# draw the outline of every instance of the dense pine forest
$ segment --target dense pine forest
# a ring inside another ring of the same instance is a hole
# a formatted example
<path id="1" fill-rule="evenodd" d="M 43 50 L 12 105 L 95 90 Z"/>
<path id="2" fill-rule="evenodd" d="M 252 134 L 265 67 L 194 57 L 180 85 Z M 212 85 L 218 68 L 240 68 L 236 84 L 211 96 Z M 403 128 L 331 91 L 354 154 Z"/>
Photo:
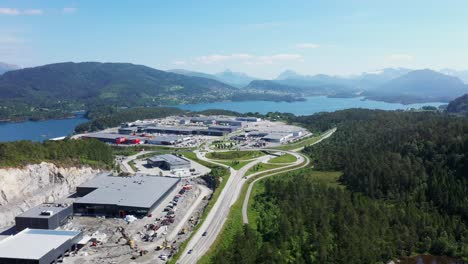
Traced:
<path id="1" fill-rule="evenodd" d="M 94 140 L 65 140 L 61 141 L 46 141 L 42 143 L 27 141 L 20 141 L 4 143 L 0 143 L 0 167 L 15 167 L 30 164 L 39 163 L 45 161 L 54 163 L 58 165 L 72 165 L 76 166 L 83 165 L 88 165 L 97 167 L 108 168 L 112 167 L 113 163 L 113 155 L 112 148 L 107 144 Z"/>
<path id="2" fill-rule="evenodd" d="M 394 112 L 352 109 L 336 112 L 289 118 L 290 123 L 299 123 L 313 131 L 323 131 L 332 127 L 339 128 L 333 136 L 320 144 L 307 148 L 303 151 L 311 157 L 314 168 L 271 178 L 260 182 L 261 190 L 254 198 L 252 206 L 257 215 L 254 223 L 235 236 L 235 240 L 212 259 L 213 263 L 386 263 L 390 260 L 418 254 L 446 255 L 468 260 L 468 120 L 436 113 Z M 324 182 L 317 177 L 321 170 L 342 171 L 341 177 Z"/>

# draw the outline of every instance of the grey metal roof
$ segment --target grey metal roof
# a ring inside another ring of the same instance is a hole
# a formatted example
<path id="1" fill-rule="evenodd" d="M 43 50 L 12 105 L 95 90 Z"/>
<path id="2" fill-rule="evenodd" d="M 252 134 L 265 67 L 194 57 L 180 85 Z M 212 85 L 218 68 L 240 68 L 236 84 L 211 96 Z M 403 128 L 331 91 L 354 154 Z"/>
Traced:
<path id="1" fill-rule="evenodd" d="M 130 140 L 135 139 L 141 138 L 141 137 L 129 135 L 123 134 L 105 133 L 95 133 L 91 134 L 87 134 L 82 137 L 84 137 L 88 138 L 105 139 L 113 139 L 122 138 L 122 137 Z"/>
<path id="2" fill-rule="evenodd" d="M 284 138 L 289 134 L 269 134 L 263 137 L 265 139 L 280 139 Z"/>
<path id="3" fill-rule="evenodd" d="M 52 250 L 61 246 L 66 242 L 79 236 L 81 232 L 75 231 L 29 229 L 28 228 L 15 235 L 0 241 L 0 258 L 27 259 L 35 260 L 39 259 Z"/>
<path id="4" fill-rule="evenodd" d="M 60 212 L 66 209 L 71 206 L 71 204 L 67 205 L 63 204 L 41 204 L 41 205 L 34 207 L 27 211 L 17 216 L 18 217 L 39 218 L 50 218 Z M 52 215 L 40 215 L 42 214 L 40 213 L 44 211 L 52 211 Z"/>
<path id="5" fill-rule="evenodd" d="M 183 138 L 176 136 L 157 136 L 150 140 L 147 140 L 151 142 L 151 141 L 158 142 L 156 141 L 161 142 L 169 142 L 181 140 Z"/>
<path id="6" fill-rule="evenodd" d="M 81 188 L 98 188 L 78 200 L 74 203 L 97 204 L 113 204 L 121 206 L 138 207 L 150 207 L 165 193 L 181 180 L 178 178 L 149 176 L 140 175 L 129 177 L 124 177 L 104 175 L 100 175 L 92 180 L 80 185 Z"/>
<path id="7" fill-rule="evenodd" d="M 150 129 L 165 131 L 192 131 L 195 129 L 183 127 L 173 127 L 155 126 L 149 126 L 145 128 L 148 130 L 152 130 Z"/>
<path id="8" fill-rule="evenodd" d="M 180 157 L 170 154 L 165 154 L 161 155 L 158 155 L 150 158 L 148 159 L 154 162 L 157 161 L 165 161 L 172 165 L 183 165 L 190 164 L 190 161 L 182 157 Z"/>
<path id="9" fill-rule="evenodd" d="M 135 131 L 139 128 L 137 127 L 121 127 L 119 128 L 118 129 L 118 130 L 131 131 Z"/>

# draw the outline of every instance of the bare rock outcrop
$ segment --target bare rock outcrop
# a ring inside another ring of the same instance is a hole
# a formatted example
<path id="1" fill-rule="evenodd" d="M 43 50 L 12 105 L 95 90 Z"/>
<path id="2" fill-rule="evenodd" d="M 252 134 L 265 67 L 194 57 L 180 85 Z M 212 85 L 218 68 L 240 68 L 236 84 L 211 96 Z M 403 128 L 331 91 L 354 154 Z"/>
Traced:
<path id="1" fill-rule="evenodd" d="M 39 204 L 47 202 L 53 202 L 74 192 L 77 186 L 92 178 L 102 171 L 88 167 L 74 167 L 62 168 L 50 163 L 43 162 L 39 164 L 29 165 L 22 168 L 14 168 L 0 169 L 0 227 L 11 225 L 14 221 L 15 216 Z"/>

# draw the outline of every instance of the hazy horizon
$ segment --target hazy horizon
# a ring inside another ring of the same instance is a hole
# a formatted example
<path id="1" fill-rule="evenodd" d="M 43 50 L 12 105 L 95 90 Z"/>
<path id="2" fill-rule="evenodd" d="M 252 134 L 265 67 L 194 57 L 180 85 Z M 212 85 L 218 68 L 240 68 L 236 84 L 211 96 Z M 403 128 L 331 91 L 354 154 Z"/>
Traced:
<path id="1" fill-rule="evenodd" d="M 306 75 L 323 74 L 346 76 L 391 67 L 401 67 L 413 69 L 466 69 L 468 37 L 465 31 L 468 21 L 465 12 L 468 8 L 468 3 L 455 0 L 431 3 L 419 0 L 409 2 L 400 0 L 385 3 L 367 0 L 353 1 L 266 1 L 222 3 L 212 0 L 194 3 L 183 1 L 172 1 L 168 3 L 158 3 L 154 1 L 120 2 L 72 1 L 21 1 L 5 0 L 0 5 L 0 21 L 2 28 L 0 35 L 0 61 L 26 67 L 69 61 L 127 62 L 145 65 L 162 70 L 183 69 L 214 74 L 229 69 L 260 78 L 270 79 L 289 69 Z"/>

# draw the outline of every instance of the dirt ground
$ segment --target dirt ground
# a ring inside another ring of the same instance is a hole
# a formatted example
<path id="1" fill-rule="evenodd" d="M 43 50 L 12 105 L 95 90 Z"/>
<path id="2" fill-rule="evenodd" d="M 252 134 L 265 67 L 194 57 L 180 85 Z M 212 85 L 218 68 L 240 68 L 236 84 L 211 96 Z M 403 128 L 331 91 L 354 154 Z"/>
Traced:
<path id="1" fill-rule="evenodd" d="M 81 230 L 89 241 L 75 254 L 73 253 L 63 259 L 63 263 L 102 263 L 107 264 L 116 263 L 164 263 L 165 261 L 159 258 L 161 255 L 170 256 L 175 253 L 179 246 L 189 235 L 197 223 L 211 195 L 211 190 L 206 187 L 202 179 L 188 179 L 182 181 L 149 216 L 134 221 L 129 223 L 123 219 L 90 217 L 75 217 L 61 229 L 72 230 Z M 163 223 L 168 213 L 164 209 L 180 191 L 185 184 L 190 184 L 194 187 L 182 194 L 176 206 L 173 223 Z M 128 240 L 133 240 L 135 245 L 132 249 L 128 244 Z M 157 250 L 158 246 L 164 248 Z"/>

